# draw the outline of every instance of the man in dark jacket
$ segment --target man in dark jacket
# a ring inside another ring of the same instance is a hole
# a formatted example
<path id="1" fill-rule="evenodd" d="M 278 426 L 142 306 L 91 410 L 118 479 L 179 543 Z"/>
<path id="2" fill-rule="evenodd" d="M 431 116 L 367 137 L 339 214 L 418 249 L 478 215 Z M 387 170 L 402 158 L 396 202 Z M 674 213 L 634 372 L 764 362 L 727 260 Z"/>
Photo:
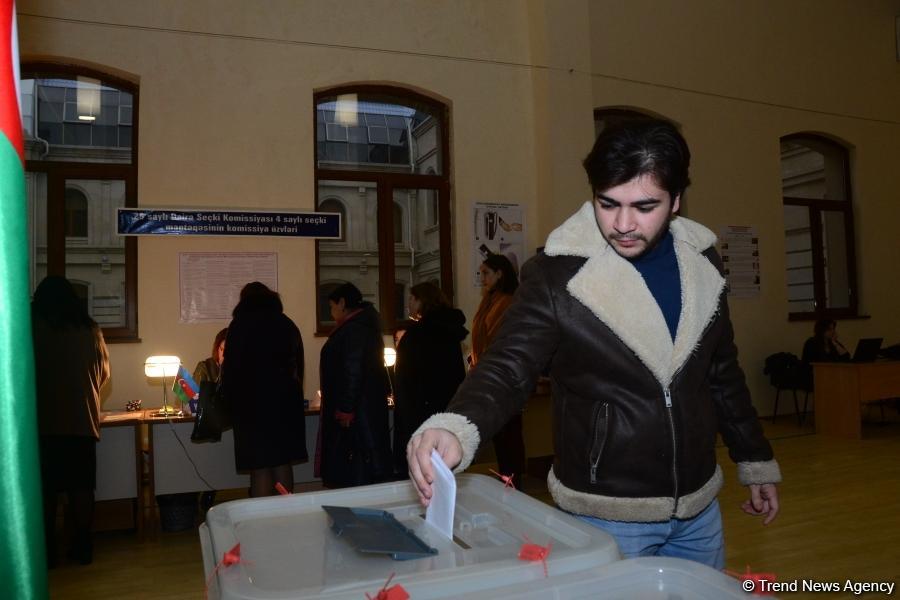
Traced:
<path id="1" fill-rule="evenodd" d="M 547 484 L 558 506 L 611 533 L 626 557 L 642 555 L 677 556 L 724 568 L 724 544 L 716 496 L 724 480 L 713 449 L 719 431 L 751 496 L 742 509 L 771 523 L 779 509 L 776 484 L 782 478 L 771 448 L 763 435 L 737 357 L 714 233 L 697 223 L 675 215 L 688 183 L 689 150 L 681 134 L 668 122 L 649 120 L 603 130 L 584 164 L 595 197 L 549 236 L 544 251 L 522 267 L 522 282 L 498 334 L 484 358 L 459 389 L 447 411 L 425 422 L 407 446 L 411 476 L 425 505 L 432 494 L 431 449 L 436 448 L 450 467 L 467 468 L 482 439 L 490 439 L 509 415 L 521 409 L 539 374 L 549 364 L 554 402 L 554 462 Z"/>

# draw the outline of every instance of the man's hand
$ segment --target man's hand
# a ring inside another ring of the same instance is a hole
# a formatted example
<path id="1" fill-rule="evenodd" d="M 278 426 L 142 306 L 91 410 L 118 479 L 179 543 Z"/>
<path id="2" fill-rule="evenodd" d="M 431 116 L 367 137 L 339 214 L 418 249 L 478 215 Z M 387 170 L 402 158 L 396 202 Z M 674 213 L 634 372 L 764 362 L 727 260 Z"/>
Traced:
<path id="1" fill-rule="evenodd" d="M 779 511 L 779 505 L 777 488 L 776 484 L 769 484 L 752 484 L 748 486 L 750 490 L 750 499 L 746 501 L 742 504 L 742 508 L 745 513 L 755 516 L 766 515 L 762 525 L 768 525 L 774 520 Z"/>
<path id="2" fill-rule="evenodd" d="M 416 488 L 422 505 L 427 507 L 430 502 L 434 477 L 431 461 L 431 455 L 432 449 L 436 449 L 449 469 L 453 469 L 460 463 L 462 456 L 462 447 L 457 437 L 449 431 L 444 429 L 426 429 L 419 435 L 412 438 L 408 444 L 406 451 L 410 477 Z"/>

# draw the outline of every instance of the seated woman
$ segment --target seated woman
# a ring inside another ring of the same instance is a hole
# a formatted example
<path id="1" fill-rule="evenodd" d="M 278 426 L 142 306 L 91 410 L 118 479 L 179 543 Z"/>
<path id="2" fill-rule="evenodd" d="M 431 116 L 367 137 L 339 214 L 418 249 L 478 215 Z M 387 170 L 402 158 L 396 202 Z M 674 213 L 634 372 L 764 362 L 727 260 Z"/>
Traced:
<path id="1" fill-rule="evenodd" d="M 821 319 L 814 325 L 814 335 L 805 342 L 802 354 L 802 362 L 806 364 L 817 362 L 844 362 L 850 360 L 850 354 L 838 339 L 836 331 L 836 321 L 829 319 Z"/>
<path id="2" fill-rule="evenodd" d="M 219 331 L 215 337 L 211 355 L 197 364 L 193 373 L 193 378 L 198 385 L 204 381 L 210 381 L 215 382 L 219 380 L 220 368 L 224 358 L 225 344 L 228 328 L 226 327 Z"/>

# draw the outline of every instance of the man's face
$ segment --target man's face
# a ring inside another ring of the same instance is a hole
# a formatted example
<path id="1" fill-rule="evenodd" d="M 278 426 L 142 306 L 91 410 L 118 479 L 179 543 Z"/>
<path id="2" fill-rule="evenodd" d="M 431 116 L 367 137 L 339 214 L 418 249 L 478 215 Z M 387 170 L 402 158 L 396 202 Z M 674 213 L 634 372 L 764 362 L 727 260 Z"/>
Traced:
<path id="1" fill-rule="evenodd" d="M 649 175 L 642 175 L 620 185 L 595 193 L 594 204 L 596 219 L 602 235 L 617 253 L 624 258 L 631 259 L 639 257 L 654 247 L 667 231 L 670 219 L 679 208 L 680 195 L 671 200 L 668 192 L 657 185 L 655 178 Z"/>

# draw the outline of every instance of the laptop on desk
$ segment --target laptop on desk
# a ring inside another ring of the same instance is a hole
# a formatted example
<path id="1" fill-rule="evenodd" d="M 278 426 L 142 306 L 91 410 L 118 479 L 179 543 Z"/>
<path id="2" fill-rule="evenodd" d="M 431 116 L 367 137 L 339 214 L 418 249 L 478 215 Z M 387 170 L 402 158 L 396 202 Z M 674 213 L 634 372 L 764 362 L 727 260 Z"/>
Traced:
<path id="1" fill-rule="evenodd" d="M 852 358 L 852 362 L 873 362 L 877 359 L 880 348 L 884 338 L 861 338 L 858 342 Z"/>

